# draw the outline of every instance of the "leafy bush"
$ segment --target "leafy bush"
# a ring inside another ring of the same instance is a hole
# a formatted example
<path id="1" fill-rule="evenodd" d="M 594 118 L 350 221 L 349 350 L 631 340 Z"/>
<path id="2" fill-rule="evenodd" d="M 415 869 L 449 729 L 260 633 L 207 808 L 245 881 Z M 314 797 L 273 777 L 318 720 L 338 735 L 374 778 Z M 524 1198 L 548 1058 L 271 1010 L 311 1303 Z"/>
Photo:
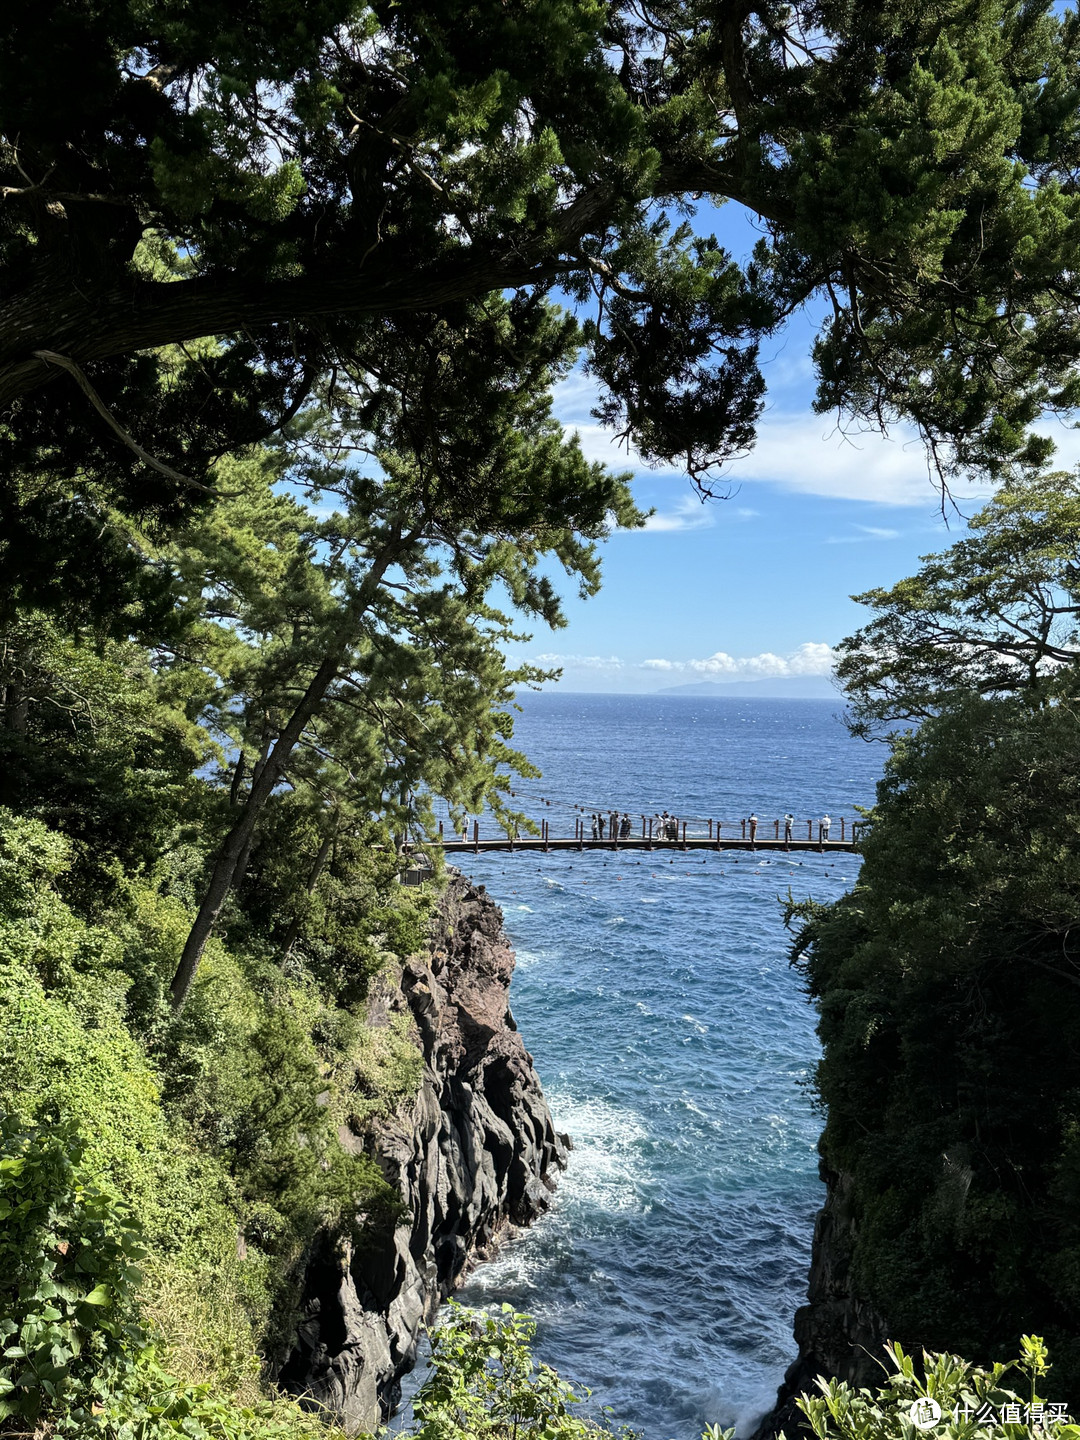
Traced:
<path id="1" fill-rule="evenodd" d="M 291 981 L 262 953 L 238 954 L 214 940 L 191 1001 L 178 1021 L 162 1000 L 191 916 L 178 896 L 162 895 L 149 880 L 120 875 L 95 925 L 76 912 L 64 895 L 73 842 L 35 821 L 0 810 L 0 1093 L 25 1126 L 69 1126 L 78 1120 L 84 1173 L 98 1185 L 123 1194 L 144 1234 L 147 1252 L 140 1303 L 167 1343 L 169 1363 L 195 1384 L 210 1378 L 240 1389 L 252 1405 L 260 1394 L 246 1362 L 257 1347 L 272 1355 L 284 1343 L 304 1250 L 318 1225 L 351 1227 L 362 1210 L 371 1225 L 393 1225 L 401 1204 L 370 1158 L 345 1154 L 336 1140 L 352 1081 L 363 1023 L 327 1002 L 314 981 L 302 974 Z"/>
<path id="2" fill-rule="evenodd" d="M 501 1318 L 475 1313 L 451 1301 L 446 1308 L 449 1317 L 432 1336 L 431 1372 L 413 1401 L 416 1440 L 588 1440 L 608 1432 L 595 1422 L 573 1414 L 583 1400 L 550 1366 L 535 1363 L 529 1345 L 535 1333 L 535 1321 L 503 1304 Z"/>
<path id="3" fill-rule="evenodd" d="M 134 1263 L 143 1253 L 135 1226 L 114 1196 L 87 1181 L 80 1167 L 84 1152 L 72 1125 L 48 1131 L 22 1129 L 8 1116 L 0 1121 L 0 1421 L 15 1415 L 33 1421 L 45 1410 L 80 1408 L 91 1394 L 105 1394 L 123 1356 L 140 1334 L 133 1325 L 133 1293 L 141 1276 Z"/>
<path id="4" fill-rule="evenodd" d="M 978 1368 L 954 1355 L 924 1352 L 921 1370 L 897 1343 L 884 1347 L 894 1371 L 875 1393 L 865 1388 L 855 1392 L 843 1382 L 819 1380 L 820 1395 L 802 1396 L 797 1403 L 818 1440 L 914 1440 L 920 1433 L 966 1440 L 1017 1440 L 1052 1435 L 1064 1440 L 1078 1440 L 1080 1425 L 1054 1420 L 1055 1409 L 1039 1396 L 1042 1381 L 1050 1368 L 1046 1348 L 1038 1336 L 1023 1336 L 1018 1361 Z M 1017 1368 L 1028 1382 L 1023 1393 L 1002 1384 L 1009 1371 Z"/>
<path id="5" fill-rule="evenodd" d="M 0 1426 L 6 1421 L 46 1422 L 54 1433 L 79 1437 L 100 1436 L 102 1440 L 272 1440 L 333 1440 L 333 1434 L 286 1400 L 242 1404 L 208 1384 L 186 1385 L 167 1372 L 137 1317 L 134 1298 L 141 1274 L 135 1263 L 144 1255 L 139 1227 L 117 1197 L 87 1179 L 83 1147 L 73 1126 L 23 1130 L 9 1117 L 0 1122 Z"/>
<path id="6" fill-rule="evenodd" d="M 823 1054 L 816 1080 L 828 1114 L 821 1150 L 829 1168 L 850 1178 L 853 1284 L 902 1343 L 958 1352 L 981 1364 L 1014 1348 L 1023 1331 L 1038 1327 L 1057 1356 L 1053 1382 L 1064 1395 L 1080 1393 L 1080 1058 L 1072 1038 L 1080 1028 L 1080 974 L 1075 925 L 1080 894 L 1080 714 L 1062 675 L 1058 700 L 958 698 L 895 747 L 864 842 L 864 862 L 857 886 L 831 907 L 797 907 L 803 923 L 795 954 L 819 1009 Z"/>

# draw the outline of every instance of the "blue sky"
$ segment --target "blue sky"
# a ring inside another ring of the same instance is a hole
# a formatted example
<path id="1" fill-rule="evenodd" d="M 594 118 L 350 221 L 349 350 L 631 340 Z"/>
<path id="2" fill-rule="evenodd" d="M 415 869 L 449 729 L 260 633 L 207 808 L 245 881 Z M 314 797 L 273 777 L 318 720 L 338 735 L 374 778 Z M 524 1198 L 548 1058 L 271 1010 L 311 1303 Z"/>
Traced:
<path id="1" fill-rule="evenodd" d="M 540 632 L 511 657 L 563 666 L 562 690 L 642 693 L 696 681 L 829 672 L 831 647 L 861 624 L 869 614 L 849 597 L 873 586 L 890 584 L 915 570 L 919 556 L 947 547 L 964 529 L 954 510 L 946 528 L 939 493 L 928 474 L 923 448 L 909 430 L 897 429 L 890 437 L 840 430 L 836 416 L 816 416 L 811 409 L 814 380 L 810 356 L 815 317 L 800 316 L 762 350 L 768 395 L 754 453 L 725 470 L 732 498 L 701 505 L 685 473 L 652 471 L 617 445 L 590 415 L 596 395 L 586 377 L 576 373 L 557 388 L 555 411 L 568 430 L 577 430 L 587 455 L 635 472 L 635 497 L 657 511 L 646 532 L 616 534 L 603 546 L 604 584 L 600 594 L 587 602 L 566 596 L 567 628 Z M 731 207 L 708 217 L 709 226 L 738 255 L 754 241 L 752 227 Z M 1080 461 L 1080 436 L 1051 421 L 1060 466 Z M 981 499 L 974 489 L 957 489 L 953 498 L 962 513 L 972 514 Z"/>

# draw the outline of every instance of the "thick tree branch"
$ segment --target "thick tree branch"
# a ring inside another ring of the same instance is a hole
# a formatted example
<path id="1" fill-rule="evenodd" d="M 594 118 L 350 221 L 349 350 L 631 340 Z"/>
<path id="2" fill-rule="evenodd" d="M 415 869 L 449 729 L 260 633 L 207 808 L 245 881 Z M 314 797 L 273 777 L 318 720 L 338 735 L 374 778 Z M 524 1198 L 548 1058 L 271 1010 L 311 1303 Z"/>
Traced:
<path id="1" fill-rule="evenodd" d="M 49 350 L 34 351 L 35 357 L 59 368 L 71 375 L 93 406 L 123 443 L 137 455 L 140 460 L 168 478 L 184 486 L 206 494 L 221 495 L 216 489 L 189 478 L 150 454 L 125 431 L 99 396 L 79 366 L 68 357 Z"/>

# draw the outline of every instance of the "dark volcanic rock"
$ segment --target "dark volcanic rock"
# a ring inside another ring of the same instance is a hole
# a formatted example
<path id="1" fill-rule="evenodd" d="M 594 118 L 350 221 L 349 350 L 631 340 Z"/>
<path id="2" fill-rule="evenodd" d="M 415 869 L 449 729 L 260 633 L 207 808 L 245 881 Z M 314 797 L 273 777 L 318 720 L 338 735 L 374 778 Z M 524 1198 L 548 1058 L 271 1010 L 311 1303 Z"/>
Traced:
<path id="1" fill-rule="evenodd" d="M 487 896 L 454 875 L 441 904 L 429 956 L 406 965 L 390 1005 L 409 1005 L 425 1060 L 422 1089 L 408 1110 L 374 1126 L 362 1136 L 343 1132 L 343 1144 L 373 1153 L 410 1212 L 383 1248 L 355 1252 L 325 1236 L 317 1246 L 306 1270 L 296 1342 L 277 1378 L 287 1390 L 329 1409 L 350 1432 L 373 1428 L 388 1416 L 400 1393 L 399 1377 L 412 1367 L 418 1333 L 475 1262 L 488 1256 L 499 1238 L 513 1226 L 525 1225 L 548 1208 L 557 1170 L 565 1165 L 568 1137 L 556 1135 L 536 1072 L 509 1010 L 508 993 L 515 957 L 502 928 L 501 912 Z"/>
<path id="2" fill-rule="evenodd" d="M 813 1393 L 818 1376 L 843 1380 L 854 1387 L 876 1386 L 882 1378 L 883 1344 L 888 1335 L 882 1318 L 854 1293 L 850 1267 L 856 1226 L 850 1203 L 850 1179 L 823 1169 L 821 1174 L 827 1185 L 827 1199 L 816 1219 L 806 1305 L 796 1311 L 793 1329 L 800 1353 L 786 1373 L 773 1410 L 763 1419 L 751 1440 L 770 1440 L 782 1429 L 791 1440 L 805 1428 L 805 1421 L 795 1402 L 799 1393 Z"/>

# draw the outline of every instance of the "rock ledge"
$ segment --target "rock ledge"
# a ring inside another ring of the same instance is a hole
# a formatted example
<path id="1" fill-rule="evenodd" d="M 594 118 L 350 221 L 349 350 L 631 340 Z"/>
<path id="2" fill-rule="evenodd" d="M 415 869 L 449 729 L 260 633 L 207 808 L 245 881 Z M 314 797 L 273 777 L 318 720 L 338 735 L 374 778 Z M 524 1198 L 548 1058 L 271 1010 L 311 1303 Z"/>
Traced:
<path id="1" fill-rule="evenodd" d="M 373 1154 L 409 1211 L 384 1249 L 360 1253 L 321 1237 L 305 1271 L 296 1341 L 277 1377 L 283 1388 L 329 1413 L 350 1433 L 374 1428 L 387 1418 L 400 1396 L 400 1377 L 413 1366 L 418 1335 L 443 1300 L 512 1227 L 527 1224 L 549 1207 L 557 1171 L 565 1166 L 569 1139 L 556 1133 L 531 1059 L 513 1021 L 508 998 L 515 957 L 502 928 L 502 914 L 486 894 L 454 873 L 440 903 L 428 955 L 407 964 L 399 984 L 373 999 L 369 1018 L 408 1005 L 425 1061 L 420 1093 L 407 1109 L 361 1133 L 342 1131 L 343 1144 Z"/>

